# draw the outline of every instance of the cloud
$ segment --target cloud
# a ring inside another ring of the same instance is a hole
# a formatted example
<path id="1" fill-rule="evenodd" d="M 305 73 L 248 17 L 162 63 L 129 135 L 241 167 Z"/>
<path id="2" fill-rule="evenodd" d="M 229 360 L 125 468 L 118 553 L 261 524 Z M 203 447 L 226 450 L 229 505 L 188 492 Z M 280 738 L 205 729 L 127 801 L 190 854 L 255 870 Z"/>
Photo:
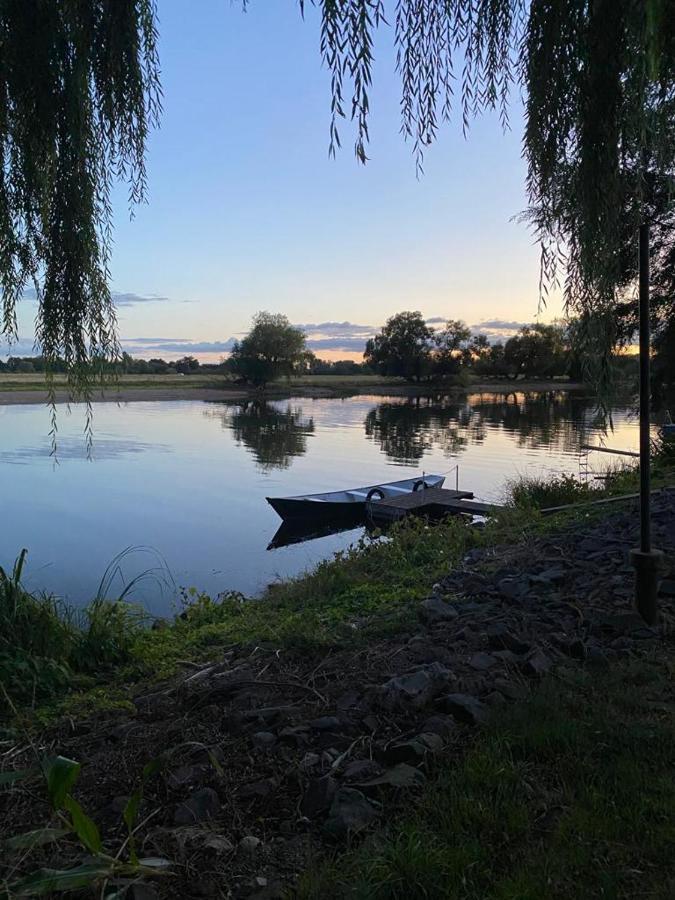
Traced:
<path id="1" fill-rule="evenodd" d="M 122 340 L 123 346 L 127 347 L 131 352 L 156 353 L 174 353 L 191 354 L 216 353 L 226 353 L 231 351 L 234 343 L 234 338 L 230 338 L 225 341 L 196 341 L 180 338 L 131 338 Z"/>
<path id="2" fill-rule="evenodd" d="M 425 319 L 425 323 L 429 325 L 438 324 L 443 324 L 447 321 L 447 317 L 437 316 Z"/>
<path id="3" fill-rule="evenodd" d="M 496 330 L 516 331 L 525 326 L 532 324 L 528 322 L 512 321 L 499 319 L 495 319 L 491 320 L 486 320 L 470 327 L 477 329 Z"/>
<path id="4" fill-rule="evenodd" d="M 132 292 L 112 292 L 112 299 L 116 306 L 121 307 L 127 307 L 139 304 L 151 303 L 177 302 L 165 296 L 151 294 L 145 295 Z M 25 300 L 35 302 L 37 301 L 37 295 L 34 287 L 28 287 L 23 291 L 22 298 Z M 189 301 L 179 301 L 183 303 Z"/>
<path id="5" fill-rule="evenodd" d="M 473 334 L 484 334 L 492 344 L 497 343 L 504 343 L 512 337 L 522 328 L 532 323 L 509 320 L 493 319 L 488 320 L 469 326 Z"/>
<path id="6" fill-rule="evenodd" d="M 308 339 L 307 344 L 308 348 L 313 351 L 330 350 L 342 350 L 350 352 L 362 352 L 365 348 L 365 342 L 366 338 L 325 338 L 321 339 Z"/>

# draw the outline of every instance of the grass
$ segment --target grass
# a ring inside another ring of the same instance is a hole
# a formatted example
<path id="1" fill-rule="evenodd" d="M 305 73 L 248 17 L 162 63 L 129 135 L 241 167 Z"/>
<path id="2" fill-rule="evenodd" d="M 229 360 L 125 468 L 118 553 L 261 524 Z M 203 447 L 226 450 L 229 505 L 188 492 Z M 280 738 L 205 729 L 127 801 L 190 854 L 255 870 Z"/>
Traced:
<path id="1" fill-rule="evenodd" d="M 607 469 L 602 483 L 586 482 L 570 474 L 531 476 L 523 476 L 506 484 L 505 498 L 508 505 L 524 510 L 537 510 L 578 503 L 587 503 L 599 499 L 639 491 L 639 469 L 636 463 L 619 465 Z M 653 442 L 652 453 L 652 488 L 657 488 L 675 483 L 675 443 L 658 439 Z"/>
<path id="2" fill-rule="evenodd" d="M 100 593 L 83 611 L 75 611 L 53 595 L 32 593 L 23 588 L 22 577 L 26 554 L 25 550 L 19 555 L 11 573 L 0 567 L 0 679 L 3 689 L 0 695 L 0 715 L 10 713 L 11 706 L 34 707 L 61 697 L 70 690 L 107 678 L 120 666 L 132 661 L 136 642 L 142 633 L 146 617 L 142 610 L 124 600 L 125 593 L 116 601 L 109 600 Z"/>
<path id="3" fill-rule="evenodd" d="M 666 655 L 618 665 L 611 674 L 571 673 L 546 683 L 529 702 L 508 709 L 470 746 L 462 760 L 445 766 L 428 785 L 416 811 L 371 837 L 359 848 L 318 865 L 302 877 L 297 896 L 309 900 L 325 897 L 377 900 L 436 898 L 471 900 L 580 900 L 584 898 L 670 898 L 675 895 L 675 706 L 672 687 L 675 665 Z"/>

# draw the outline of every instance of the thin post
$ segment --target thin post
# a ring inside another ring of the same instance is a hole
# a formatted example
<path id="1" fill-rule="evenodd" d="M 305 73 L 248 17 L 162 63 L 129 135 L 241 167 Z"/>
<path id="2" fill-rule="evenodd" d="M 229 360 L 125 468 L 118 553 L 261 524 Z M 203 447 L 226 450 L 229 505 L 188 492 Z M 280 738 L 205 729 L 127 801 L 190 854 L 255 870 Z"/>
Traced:
<path id="1" fill-rule="evenodd" d="M 650 487 L 650 414 L 651 402 L 650 379 L 650 320 L 649 299 L 650 277 L 650 242 L 649 225 L 645 223 L 640 226 L 639 239 L 639 324 L 640 418 L 640 547 L 631 551 L 631 560 L 636 570 L 636 608 L 645 621 L 651 625 L 656 623 L 658 616 L 658 599 L 659 573 L 664 553 L 651 547 Z"/>
<path id="2" fill-rule="evenodd" d="M 649 302 L 650 280 L 650 232 L 649 225 L 645 223 L 640 226 L 639 243 L 639 338 L 640 410 L 639 415 L 640 449 L 640 548 L 643 553 L 649 553 L 651 549 L 650 482 L 650 418 L 651 396 L 650 373 L 650 317 Z"/>

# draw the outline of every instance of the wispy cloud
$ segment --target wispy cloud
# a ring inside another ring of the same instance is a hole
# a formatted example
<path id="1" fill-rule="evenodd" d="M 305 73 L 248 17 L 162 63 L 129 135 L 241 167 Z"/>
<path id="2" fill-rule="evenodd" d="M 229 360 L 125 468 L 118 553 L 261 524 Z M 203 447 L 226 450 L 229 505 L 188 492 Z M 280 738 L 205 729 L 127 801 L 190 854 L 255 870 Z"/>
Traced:
<path id="1" fill-rule="evenodd" d="M 142 352 L 146 354 L 150 352 L 174 354 L 179 353 L 186 354 L 225 353 L 230 352 L 234 343 L 234 338 L 230 338 L 224 341 L 198 341 L 182 338 L 148 338 L 138 337 L 125 339 L 122 342 L 123 347 L 132 353 Z"/>
<path id="2" fill-rule="evenodd" d="M 140 304 L 151 303 L 186 302 L 190 301 L 176 301 L 171 298 L 162 295 L 148 294 L 146 295 L 133 292 L 112 292 L 112 298 L 116 306 L 121 307 L 127 307 Z M 27 287 L 24 291 L 22 296 L 24 300 L 35 302 L 37 301 L 37 295 L 34 287 Z"/>
<path id="3" fill-rule="evenodd" d="M 485 320 L 470 327 L 478 329 L 516 331 L 525 326 L 532 323 L 518 321 L 498 319 L 493 319 L 491 320 Z"/>

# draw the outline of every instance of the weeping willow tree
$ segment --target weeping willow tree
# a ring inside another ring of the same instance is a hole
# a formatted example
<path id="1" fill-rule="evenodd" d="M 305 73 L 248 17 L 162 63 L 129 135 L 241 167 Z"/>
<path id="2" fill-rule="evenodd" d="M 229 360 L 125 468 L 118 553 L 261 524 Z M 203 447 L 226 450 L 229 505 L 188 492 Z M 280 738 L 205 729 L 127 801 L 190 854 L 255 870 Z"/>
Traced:
<path id="1" fill-rule="evenodd" d="M 665 221 L 671 212 L 675 163 L 675 0 L 298 0 L 302 12 L 310 2 L 320 9 L 320 51 L 331 78 L 330 152 L 339 148 L 341 119 L 354 120 L 356 158 L 366 162 L 376 31 L 387 28 L 393 31 L 401 86 L 401 130 L 412 145 L 419 167 L 443 123 L 457 113 L 465 129 L 484 110 L 497 110 L 506 127 L 513 91 L 523 92 L 526 113 L 523 152 L 527 162 L 528 219 L 534 224 L 542 247 L 542 294 L 561 283 L 568 308 L 595 323 L 599 334 L 626 285 L 625 243 L 646 217 Z M 159 93 L 154 0 L 0 0 L 0 180 L 0 285 L 2 289 L 2 333 L 16 336 L 16 304 L 26 284 L 33 282 L 38 295 L 36 337 L 47 360 L 66 359 L 73 390 L 87 390 L 91 371 L 101 359 L 117 355 L 115 316 L 107 284 L 111 234 L 110 191 L 114 178 L 128 179 L 132 204 L 143 198 L 145 190 L 144 152 L 148 131 L 159 115 Z"/>
<path id="2" fill-rule="evenodd" d="M 361 162 L 367 161 L 369 92 L 373 76 L 375 31 L 392 25 L 401 85 L 401 132 L 411 141 L 419 168 L 441 125 L 457 112 L 466 131 L 472 119 L 486 110 L 496 110 L 506 126 L 514 87 L 526 98 L 523 153 L 527 163 L 528 208 L 523 216 L 534 226 L 541 246 L 541 294 L 544 301 L 551 288 L 562 288 L 567 309 L 588 324 L 587 338 L 608 350 L 615 335 L 615 306 L 624 298 L 630 273 L 635 271 L 637 231 L 641 222 L 667 223 L 672 207 L 675 167 L 675 0 L 395 0 L 314 0 L 321 13 L 321 54 L 331 74 L 330 152 L 340 145 L 339 120 L 350 117 L 355 123 L 355 154 Z M 606 364 L 596 371 L 596 381 L 607 382 Z M 607 362 L 608 353 L 596 355 L 594 359 Z"/>
<path id="3" fill-rule="evenodd" d="M 16 306 L 27 286 L 33 286 L 37 296 L 36 341 L 49 365 L 59 358 L 66 360 L 72 394 L 88 397 L 94 373 L 104 374 L 103 360 L 118 356 L 115 313 L 108 285 L 111 238 L 111 188 L 116 178 L 128 182 L 131 206 L 144 199 L 146 187 L 145 150 L 147 135 L 161 112 L 154 0 L 0 0 L 0 287 L 2 292 L 0 334 L 11 341 L 17 337 Z"/>

